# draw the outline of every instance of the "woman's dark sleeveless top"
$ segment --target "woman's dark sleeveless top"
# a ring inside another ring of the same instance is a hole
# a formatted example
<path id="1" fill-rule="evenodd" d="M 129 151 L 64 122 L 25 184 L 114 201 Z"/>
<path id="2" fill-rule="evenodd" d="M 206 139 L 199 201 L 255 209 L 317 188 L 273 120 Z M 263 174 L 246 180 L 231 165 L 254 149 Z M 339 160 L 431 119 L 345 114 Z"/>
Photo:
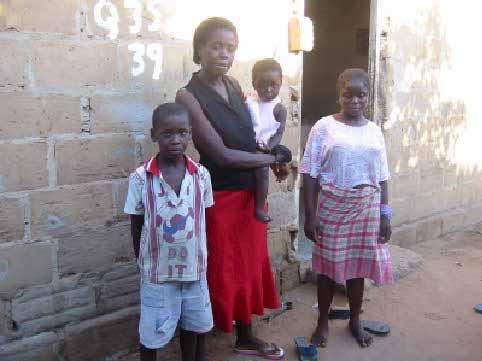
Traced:
<path id="1" fill-rule="evenodd" d="M 194 73 L 186 88 L 198 101 L 205 115 L 222 139 L 226 147 L 233 149 L 251 152 L 256 151 L 256 145 L 255 136 L 249 111 L 241 94 L 228 76 L 224 78 L 229 98 L 229 103 L 224 100 L 216 91 L 204 83 L 200 80 L 197 73 Z M 254 169 L 221 168 L 214 163 L 209 154 L 200 153 L 200 163 L 208 169 L 211 175 L 212 184 L 214 191 L 223 190 L 236 190 L 253 188 L 254 182 Z"/>

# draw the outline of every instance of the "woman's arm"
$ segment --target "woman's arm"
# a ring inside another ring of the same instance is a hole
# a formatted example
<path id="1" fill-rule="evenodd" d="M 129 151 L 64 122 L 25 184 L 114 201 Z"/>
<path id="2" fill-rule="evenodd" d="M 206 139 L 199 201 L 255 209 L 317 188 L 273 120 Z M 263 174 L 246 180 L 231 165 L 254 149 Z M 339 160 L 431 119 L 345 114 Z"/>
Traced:
<path id="1" fill-rule="evenodd" d="M 191 118 L 192 125 L 193 139 L 195 145 L 203 154 L 209 154 L 212 160 L 220 167 L 233 168 L 244 168 L 246 169 L 266 166 L 277 162 L 276 156 L 268 154 L 258 154 L 227 148 L 224 144 L 220 136 L 212 126 L 206 117 L 199 103 L 190 92 L 185 89 L 180 89 L 176 95 L 176 102 L 185 106 L 187 109 Z"/>
<path id="2" fill-rule="evenodd" d="M 275 118 L 280 124 L 276 132 L 271 138 L 269 141 L 268 145 L 269 149 L 271 149 L 276 145 L 280 144 L 285 128 L 287 116 L 287 111 L 285 107 L 280 103 L 278 103 L 273 110 Z"/>
<path id="3" fill-rule="evenodd" d="M 303 192 L 305 207 L 305 220 L 304 231 L 307 238 L 313 241 L 319 241 L 319 226 L 316 215 L 319 189 L 318 181 L 309 174 L 303 174 Z"/>

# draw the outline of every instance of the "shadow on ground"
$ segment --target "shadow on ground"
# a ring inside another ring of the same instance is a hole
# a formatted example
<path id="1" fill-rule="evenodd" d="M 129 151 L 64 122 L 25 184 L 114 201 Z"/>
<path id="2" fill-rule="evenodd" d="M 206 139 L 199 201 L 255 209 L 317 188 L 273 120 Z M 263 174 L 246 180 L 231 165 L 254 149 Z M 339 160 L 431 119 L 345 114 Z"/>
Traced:
<path id="1" fill-rule="evenodd" d="M 330 321 L 330 335 L 328 349 L 319 350 L 319 360 L 384 361 L 480 361 L 482 357 L 482 315 L 475 313 L 473 309 L 474 304 L 482 302 L 482 236 L 481 229 L 455 233 L 436 240 L 429 241 L 413 249 L 425 259 L 422 268 L 392 285 L 380 288 L 370 288 L 364 307 L 364 318 L 383 320 L 390 324 L 392 332 L 389 336 L 376 338 L 373 346 L 368 349 L 361 349 L 348 333 L 346 321 Z M 287 350 L 287 361 L 298 361 L 293 342 L 293 336 L 309 336 L 315 325 L 317 313 L 313 306 L 316 302 L 314 284 L 305 284 L 287 294 L 284 299 L 294 302 L 295 309 L 280 316 L 269 323 L 259 320 L 258 335 L 264 339 L 276 342 Z M 239 357 L 232 354 L 232 337 L 215 332 L 209 339 L 209 361 L 253 361 L 262 359 L 250 357 Z M 180 360 L 176 338 L 170 346 L 168 352 L 160 355 L 159 360 L 166 361 Z M 138 354 L 132 354 L 120 360 L 125 361 L 138 360 Z M 344 303 L 344 299 L 337 298 L 337 304 Z"/>

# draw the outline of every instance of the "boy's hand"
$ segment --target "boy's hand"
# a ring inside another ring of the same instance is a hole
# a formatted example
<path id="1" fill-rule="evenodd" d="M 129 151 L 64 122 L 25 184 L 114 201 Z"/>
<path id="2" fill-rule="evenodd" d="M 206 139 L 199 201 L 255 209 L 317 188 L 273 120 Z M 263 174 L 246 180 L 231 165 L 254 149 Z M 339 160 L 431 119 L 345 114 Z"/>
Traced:
<path id="1" fill-rule="evenodd" d="M 305 219 L 304 230 L 305 236 L 309 239 L 314 242 L 319 242 L 321 238 L 320 237 L 322 229 L 322 228 L 317 219 L 317 217 L 308 217 Z"/>
<path id="2" fill-rule="evenodd" d="M 390 240 L 392 231 L 391 230 L 391 223 L 389 218 L 382 216 L 380 219 L 380 233 L 378 243 L 384 244 L 388 242 Z"/>

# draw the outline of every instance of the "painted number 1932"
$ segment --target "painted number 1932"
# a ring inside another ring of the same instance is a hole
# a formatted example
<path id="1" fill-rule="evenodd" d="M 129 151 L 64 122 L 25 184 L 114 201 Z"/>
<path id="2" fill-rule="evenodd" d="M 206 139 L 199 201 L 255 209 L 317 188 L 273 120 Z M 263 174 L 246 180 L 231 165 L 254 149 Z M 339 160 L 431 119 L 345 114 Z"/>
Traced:
<path id="1" fill-rule="evenodd" d="M 161 43 L 150 43 L 146 44 L 139 42 L 135 42 L 128 45 L 128 50 L 134 53 L 133 58 L 134 65 L 131 72 L 133 76 L 138 76 L 144 73 L 146 65 L 146 57 L 154 63 L 152 78 L 158 80 L 162 71 L 163 55 L 163 48 Z M 107 37 L 112 40 L 117 39 L 119 32 L 119 12 L 117 7 L 109 0 L 99 0 L 95 5 L 93 11 L 96 24 L 107 31 Z M 138 34 L 141 30 L 143 18 L 142 13 L 143 9 L 140 0 L 124 0 L 124 8 L 132 10 L 132 24 L 129 25 L 129 33 L 134 34 Z M 146 0 L 146 9 L 152 16 L 152 21 L 147 27 L 148 31 L 153 32 L 158 32 L 161 28 L 161 13 L 159 6 L 164 0 Z"/>

